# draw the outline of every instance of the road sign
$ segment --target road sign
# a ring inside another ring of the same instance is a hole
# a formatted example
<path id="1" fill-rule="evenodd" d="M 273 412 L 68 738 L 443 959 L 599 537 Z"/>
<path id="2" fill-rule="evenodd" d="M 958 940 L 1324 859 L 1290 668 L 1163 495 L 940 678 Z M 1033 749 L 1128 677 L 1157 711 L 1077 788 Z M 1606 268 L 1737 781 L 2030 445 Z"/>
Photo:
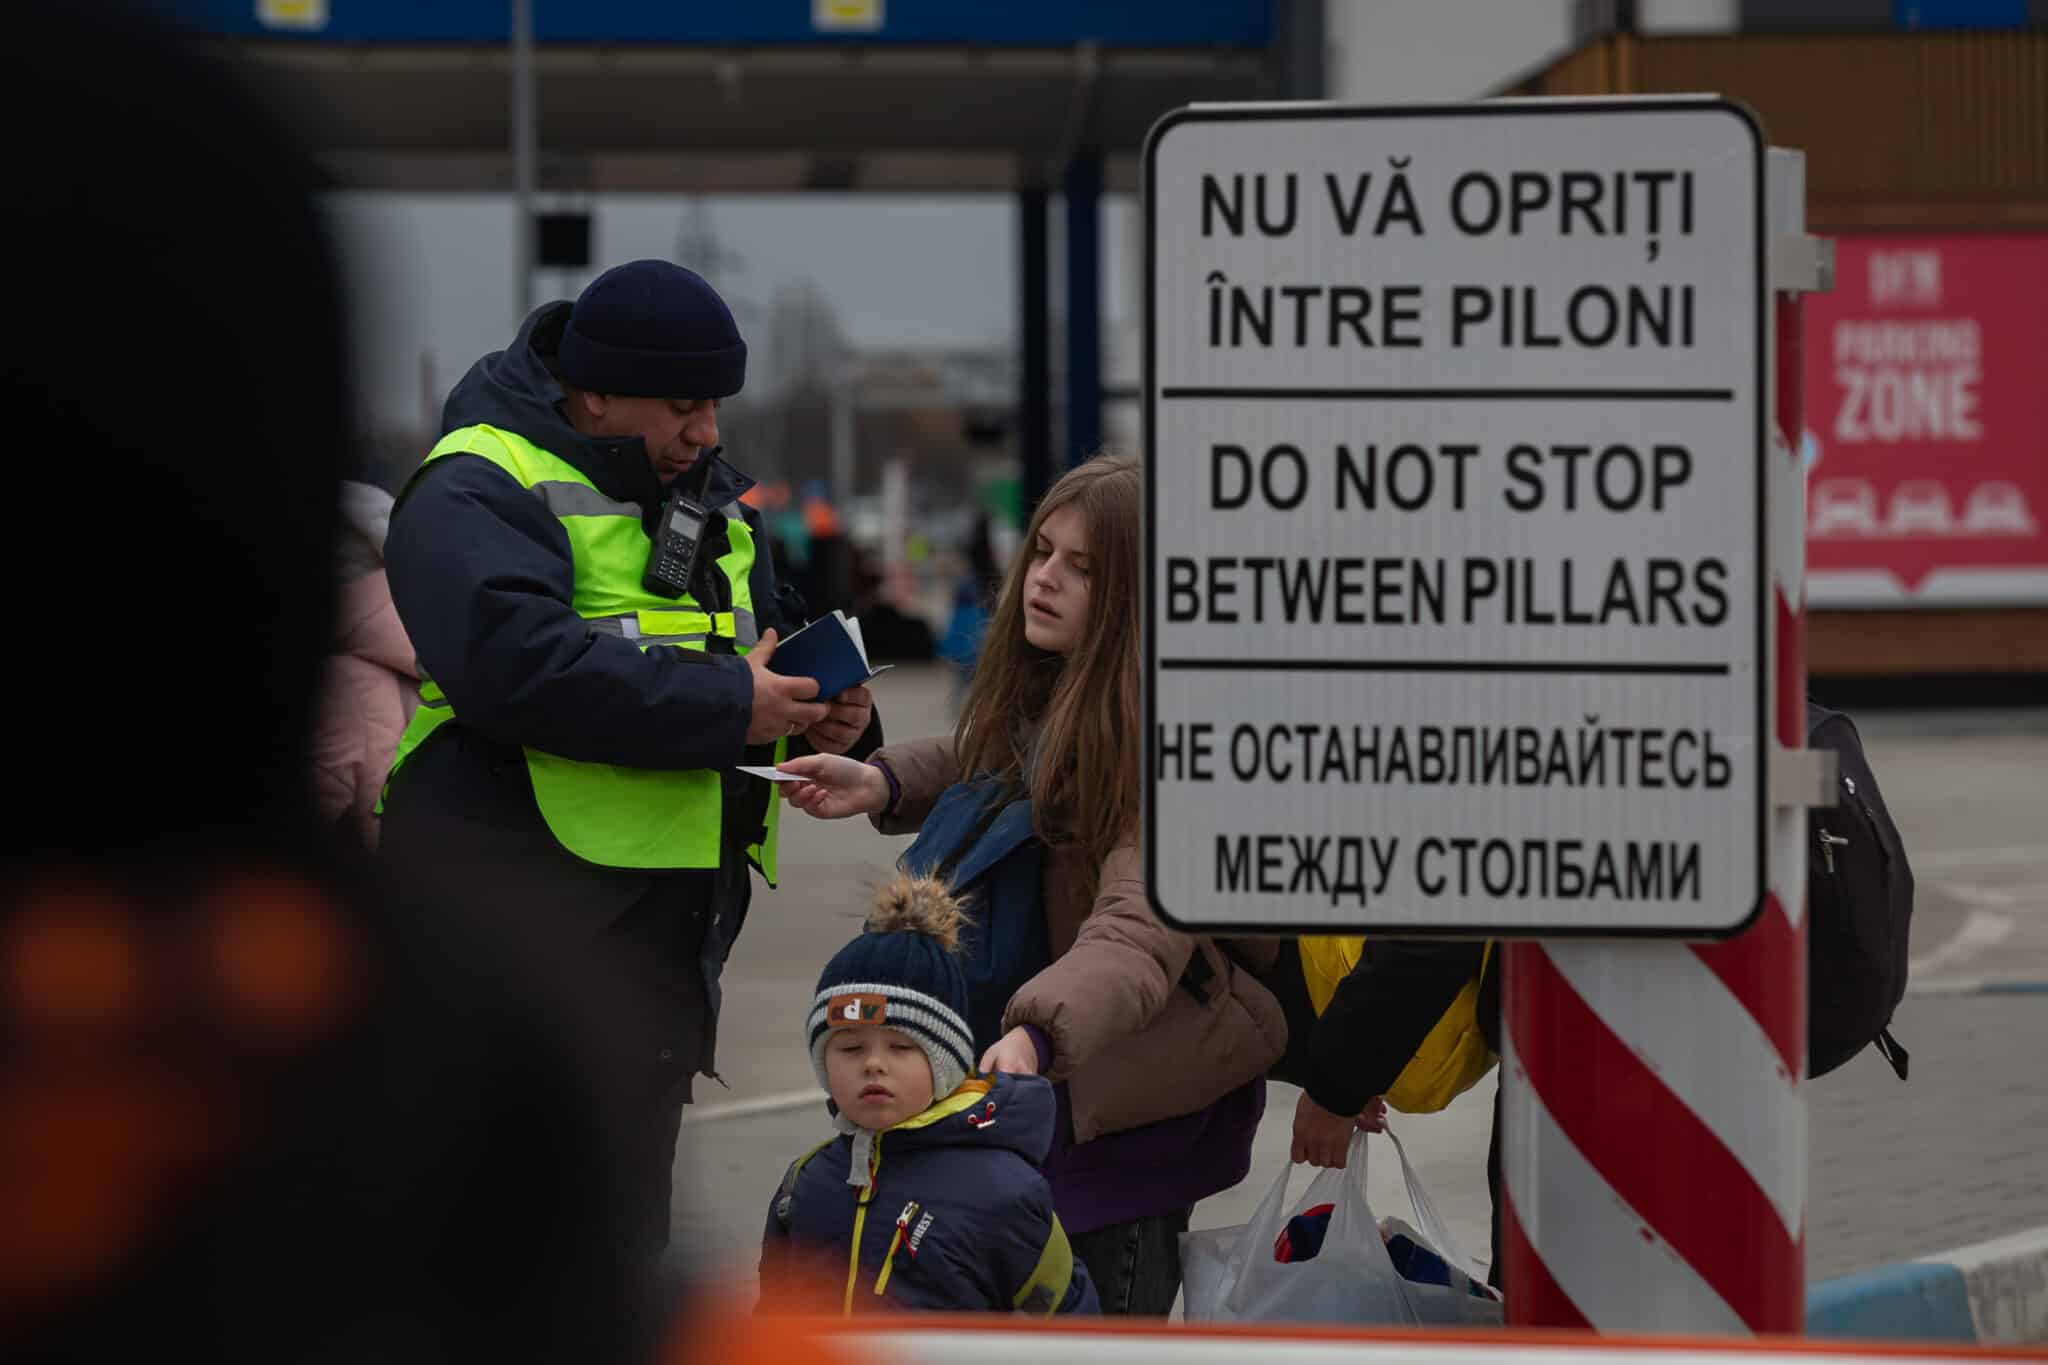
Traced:
<path id="1" fill-rule="evenodd" d="M 1763 499 L 1767 370 L 1762 136 L 1746 110 L 1715 98 L 1495 102 L 1448 107 L 1194 106 L 1163 118 L 1147 144 L 1147 879 L 1157 910 L 1182 927 L 1437 934 L 1726 936 L 1748 923 L 1763 898 L 1767 679 Z"/>

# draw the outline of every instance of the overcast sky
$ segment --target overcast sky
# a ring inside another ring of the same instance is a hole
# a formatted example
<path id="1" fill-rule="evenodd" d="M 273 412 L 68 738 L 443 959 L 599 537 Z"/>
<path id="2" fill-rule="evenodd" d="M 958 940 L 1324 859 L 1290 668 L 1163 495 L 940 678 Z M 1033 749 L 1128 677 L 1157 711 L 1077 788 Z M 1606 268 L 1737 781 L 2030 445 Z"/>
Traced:
<path id="1" fill-rule="evenodd" d="M 1017 215 L 1011 196 L 804 195 L 702 196 L 710 228 L 731 259 L 705 271 L 726 295 L 761 318 L 779 283 L 808 275 L 834 304 L 849 338 L 864 347 L 978 345 L 1015 339 Z M 478 356 L 506 345 L 516 324 L 512 206 L 508 196 L 343 193 L 327 199 L 353 298 L 358 405 L 376 426 L 414 424 L 422 406 L 421 356 L 431 354 L 436 387 L 442 394 Z M 690 199 L 667 195 L 608 195 L 584 201 L 593 213 L 592 271 L 538 271 L 536 299 L 572 297 L 600 268 L 639 257 L 675 258 Z M 1106 326 L 1125 318 L 1136 219 L 1130 202 L 1105 196 L 1104 247 Z M 1056 261 L 1053 288 L 1056 308 L 1062 286 Z"/>

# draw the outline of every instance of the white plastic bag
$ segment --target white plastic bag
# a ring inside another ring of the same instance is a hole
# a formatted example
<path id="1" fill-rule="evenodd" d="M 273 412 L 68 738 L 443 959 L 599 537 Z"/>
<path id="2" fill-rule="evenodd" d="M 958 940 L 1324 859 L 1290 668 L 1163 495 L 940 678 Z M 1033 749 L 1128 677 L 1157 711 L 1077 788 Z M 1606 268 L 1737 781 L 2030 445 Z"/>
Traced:
<path id="1" fill-rule="evenodd" d="M 1467 1255 L 1442 1216 L 1405 1152 L 1405 1148 L 1391 1127 L 1386 1127 L 1385 1135 L 1393 1145 L 1401 1165 L 1405 1188 L 1421 1232 L 1446 1261 L 1479 1283 L 1485 1283 L 1486 1273 Z"/>
<path id="2" fill-rule="evenodd" d="M 1235 1283 L 1237 1271 L 1234 1259 L 1237 1247 L 1244 1235 L 1245 1224 L 1185 1232 L 1180 1237 L 1183 1315 L 1187 1321 L 1229 1320 L 1223 1316 L 1222 1305 Z"/>
<path id="3" fill-rule="evenodd" d="M 1398 1273 L 1403 1275 L 1402 1286 L 1415 1321 L 1427 1325 L 1498 1326 L 1504 1322 L 1503 1304 L 1481 1280 L 1449 1263 L 1448 1257 L 1439 1265 L 1429 1240 L 1418 1230 L 1400 1219 L 1389 1217 L 1380 1221 L 1380 1233 Z M 1403 1247 L 1403 1239 L 1417 1249 L 1411 1253 Z"/>
<path id="4" fill-rule="evenodd" d="M 1464 1252 L 1390 1128 L 1417 1227 L 1389 1219 L 1385 1226 L 1421 1241 L 1456 1271 L 1448 1285 L 1408 1281 L 1395 1268 L 1366 1196 L 1367 1133 L 1353 1133 L 1345 1169 L 1320 1171 L 1298 1203 L 1286 1198 L 1291 1166 L 1283 1168 L 1248 1224 L 1184 1233 L 1181 1240 L 1186 1320 L 1329 1322 L 1356 1324 L 1501 1325 L 1502 1302 L 1473 1294 L 1460 1279 L 1484 1286 L 1485 1274 Z M 1283 1263 L 1274 1259 L 1274 1245 L 1293 1214 L 1325 1202 L 1334 1206 L 1321 1251 L 1307 1261 Z"/>
<path id="5" fill-rule="evenodd" d="M 1389 1126 L 1385 1131 L 1400 1161 L 1405 1188 L 1418 1226 L 1413 1229 L 1390 1218 L 1382 1224 L 1383 1238 L 1395 1228 L 1422 1243 L 1444 1260 L 1453 1272 L 1450 1284 L 1421 1283 L 1405 1278 L 1401 1282 L 1416 1322 L 1432 1325 L 1501 1325 L 1504 1319 L 1503 1304 L 1498 1298 L 1474 1294 L 1465 1282 L 1482 1287 L 1486 1285 L 1485 1273 L 1462 1248 L 1412 1165 L 1398 1136 Z"/>
<path id="6" fill-rule="evenodd" d="M 1406 1324 L 1415 1322 L 1400 1278 L 1389 1260 L 1366 1196 L 1366 1133 L 1353 1135 L 1345 1169 L 1319 1172 L 1299 1202 L 1287 1199 L 1291 1165 L 1283 1167 L 1248 1224 L 1183 1234 L 1184 1313 L 1188 1320 Z M 1283 1263 L 1274 1258 L 1275 1243 L 1294 1214 L 1324 1202 L 1334 1206 L 1320 1252 L 1306 1261 Z"/>

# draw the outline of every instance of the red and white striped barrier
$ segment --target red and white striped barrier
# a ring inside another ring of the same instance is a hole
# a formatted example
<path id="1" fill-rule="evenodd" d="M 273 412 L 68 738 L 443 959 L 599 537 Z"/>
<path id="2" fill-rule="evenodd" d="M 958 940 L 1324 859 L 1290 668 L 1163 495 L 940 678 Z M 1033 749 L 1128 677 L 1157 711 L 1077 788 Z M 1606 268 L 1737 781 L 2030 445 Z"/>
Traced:
<path id="1" fill-rule="evenodd" d="M 1797 1333 L 1803 1329 L 1806 1113 L 1802 1089 L 1806 1043 L 1805 808 L 1778 804 L 1770 814 L 1766 904 L 1747 932 L 1718 944 L 1517 942 L 1507 953 L 1503 1023 L 1504 1285 L 1511 1324 L 1716 1333 Z M 1777 747 L 1804 748 L 1804 480 L 1797 452 L 1801 427 L 1798 290 L 1812 288 L 1815 256 L 1805 235 L 1803 155 L 1775 149 L 1768 154 L 1766 208 L 1776 317 L 1768 369 L 1774 380 L 1772 449 L 1766 464 L 1766 554 L 1775 600 L 1767 646 Z"/>

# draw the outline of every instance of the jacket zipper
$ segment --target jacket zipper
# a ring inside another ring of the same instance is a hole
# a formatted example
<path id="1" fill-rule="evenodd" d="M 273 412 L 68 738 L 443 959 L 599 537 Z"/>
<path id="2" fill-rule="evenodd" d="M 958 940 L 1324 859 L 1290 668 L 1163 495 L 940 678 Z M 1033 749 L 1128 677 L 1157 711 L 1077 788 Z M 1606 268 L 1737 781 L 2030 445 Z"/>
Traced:
<path id="1" fill-rule="evenodd" d="M 916 1214 L 919 1205 L 910 1201 L 905 1207 L 896 1222 L 895 1230 L 873 1289 L 875 1295 L 880 1296 L 884 1293 L 893 1268 L 895 1253 L 905 1244 L 911 1220 Z"/>
<path id="2" fill-rule="evenodd" d="M 883 1251 L 883 1273 L 874 1278 L 874 1291 L 878 1298 L 889 1285 L 889 1271 L 895 1270 L 895 1249 L 903 1243 L 903 1220 L 899 1218 L 895 1235 L 889 1238 L 889 1250 Z"/>
<path id="3" fill-rule="evenodd" d="M 1818 839 L 1821 845 L 1827 872 L 1832 876 L 1835 872 L 1834 849 L 1839 846 L 1845 846 L 1850 842 L 1847 838 L 1835 836 L 1821 826 L 1818 830 Z"/>

